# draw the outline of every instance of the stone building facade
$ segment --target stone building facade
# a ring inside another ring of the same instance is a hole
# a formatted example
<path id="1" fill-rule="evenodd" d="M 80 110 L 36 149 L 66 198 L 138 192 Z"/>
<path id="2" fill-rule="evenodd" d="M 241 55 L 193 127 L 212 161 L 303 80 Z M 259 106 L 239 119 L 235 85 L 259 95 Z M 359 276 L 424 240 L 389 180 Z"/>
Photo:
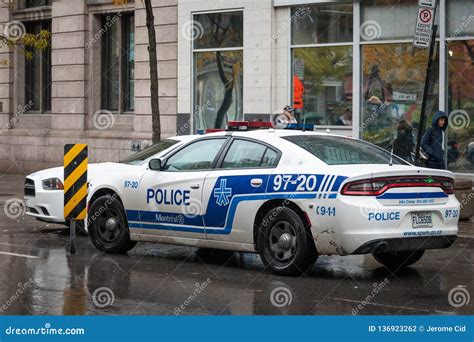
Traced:
<path id="1" fill-rule="evenodd" d="M 2 62 L 0 66 L 0 171 L 8 173 L 26 173 L 48 167 L 61 165 L 64 143 L 88 143 L 91 162 L 117 161 L 149 143 L 151 135 L 151 117 L 148 57 L 148 38 L 143 3 L 139 1 L 127 1 L 125 5 L 109 0 L 22 0 L 15 4 L 15 9 L 0 8 L 0 24 L 4 33 L 14 39 L 18 31 L 38 32 L 38 27 L 50 30 L 52 37 L 50 50 L 37 52 L 33 60 L 26 60 L 23 47 L 2 47 L 0 55 Z M 159 98 L 163 135 L 168 136 L 176 133 L 177 84 L 177 0 L 151 0 L 154 7 L 159 69 Z"/>

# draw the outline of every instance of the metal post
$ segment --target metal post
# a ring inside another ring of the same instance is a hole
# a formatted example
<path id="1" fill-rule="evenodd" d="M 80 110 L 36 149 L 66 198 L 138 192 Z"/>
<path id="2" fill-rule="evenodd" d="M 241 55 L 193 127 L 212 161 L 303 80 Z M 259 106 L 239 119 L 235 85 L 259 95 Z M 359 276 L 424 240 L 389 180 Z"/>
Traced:
<path id="1" fill-rule="evenodd" d="M 428 59 L 426 78 L 423 95 L 421 111 L 420 116 L 420 120 L 417 137 L 417 141 L 415 155 L 415 163 L 419 161 L 419 156 L 421 141 L 424 129 L 425 128 L 426 114 L 427 99 L 430 85 L 433 63 L 433 57 L 435 48 L 437 31 L 438 25 L 433 25 L 432 39 L 431 40 L 430 49 Z M 436 8 L 434 14 L 434 18 L 436 18 Z"/>
<path id="2" fill-rule="evenodd" d="M 72 219 L 70 221 L 70 254 L 74 254 L 76 253 L 75 244 L 76 226 L 76 221 Z"/>

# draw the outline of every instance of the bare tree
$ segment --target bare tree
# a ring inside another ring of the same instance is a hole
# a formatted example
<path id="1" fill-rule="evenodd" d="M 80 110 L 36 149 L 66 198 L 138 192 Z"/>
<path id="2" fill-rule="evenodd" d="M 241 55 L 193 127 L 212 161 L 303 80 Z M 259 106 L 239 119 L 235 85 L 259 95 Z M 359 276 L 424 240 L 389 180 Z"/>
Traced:
<path id="1" fill-rule="evenodd" d="M 161 139 L 161 128 L 159 104 L 159 100 L 158 91 L 159 93 L 158 76 L 157 51 L 156 48 L 156 34 L 155 30 L 153 8 L 150 0 L 142 0 L 145 6 L 146 16 L 146 23 L 148 34 L 149 46 L 148 44 L 150 76 L 150 84 L 152 119 L 152 142 L 155 143 Z"/>

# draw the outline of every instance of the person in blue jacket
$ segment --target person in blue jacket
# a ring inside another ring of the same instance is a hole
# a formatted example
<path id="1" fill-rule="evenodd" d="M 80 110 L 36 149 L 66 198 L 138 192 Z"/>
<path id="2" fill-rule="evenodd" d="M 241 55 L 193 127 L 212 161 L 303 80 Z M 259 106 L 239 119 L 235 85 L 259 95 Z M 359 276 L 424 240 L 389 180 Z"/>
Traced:
<path id="1" fill-rule="evenodd" d="M 428 159 L 426 163 L 426 167 L 430 168 L 439 169 L 445 169 L 445 159 L 446 133 L 446 129 L 448 125 L 448 118 L 446 114 L 442 111 L 438 111 L 434 116 L 432 122 L 432 126 L 427 129 L 422 138 L 421 147 L 428 156 Z"/>

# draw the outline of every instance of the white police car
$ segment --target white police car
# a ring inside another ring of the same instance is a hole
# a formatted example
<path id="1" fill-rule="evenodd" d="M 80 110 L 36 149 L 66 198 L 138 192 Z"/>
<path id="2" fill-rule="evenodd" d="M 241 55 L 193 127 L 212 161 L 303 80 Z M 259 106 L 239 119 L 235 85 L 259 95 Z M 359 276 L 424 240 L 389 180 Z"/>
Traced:
<path id="1" fill-rule="evenodd" d="M 322 133 L 272 129 L 243 132 L 238 130 L 204 135 L 185 144 L 160 158 L 152 159 L 140 169 L 122 169 L 118 172 L 104 172 L 90 181 L 89 195 L 88 232 L 98 250 L 114 253 L 124 253 L 134 247 L 136 241 L 146 241 L 259 253 L 264 264 L 277 274 L 290 275 L 303 273 L 311 267 L 318 255 L 372 254 L 381 263 L 393 269 L 413 264 L 421 258 L 425 249 L 437 249 L 449 247 L 456 240 L 460 205 L 453 194 L 453 180 L 451 172 L 415 167 L 371 144 L 360 140 Z"/>
<path id="2" fill-rule="evenodd" d="M 64 217 L 64 201 L 63 182 L 64 174 L 63 167 L 57 167 L 36 172 L 25 177 L 24 193 L 26 206 L 26 214 L 34 217 L 42 221 L 54 223 L 66 223 Z M 127 158 L 122 163 L 107 163 L 89 164 L 88 171 L 88 180 L 92 179 L 97 175 L 104 175 L 124 172 L 128 171 L 133 172 L 139 170 L 152 158 L 161 156 L 196 138 L 198 136 L 181 136 L 161 141 Z"/>

